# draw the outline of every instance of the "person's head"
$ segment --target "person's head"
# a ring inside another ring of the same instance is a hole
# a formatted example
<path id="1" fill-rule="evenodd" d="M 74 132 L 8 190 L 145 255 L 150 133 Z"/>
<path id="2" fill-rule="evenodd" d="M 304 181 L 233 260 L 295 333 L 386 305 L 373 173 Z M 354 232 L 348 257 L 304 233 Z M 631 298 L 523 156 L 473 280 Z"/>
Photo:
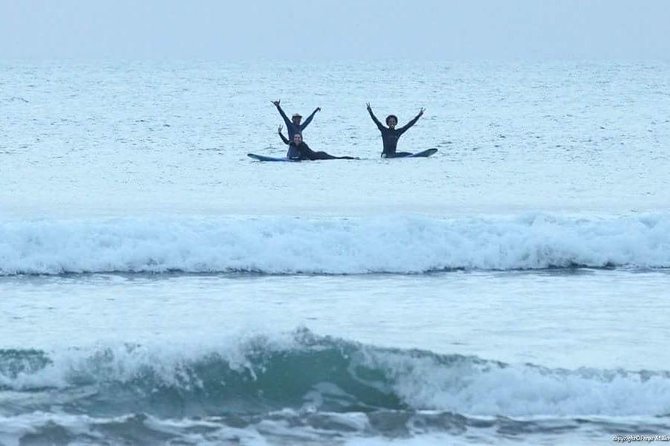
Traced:
<path id="1" fill-rule="evenodd" d="M 296 145 L 298 145 L 302 143 L 302 135 L 299 133 L 295 133 L 293 137 L 293 143 Z"/>
<path id="2" fill-rule="evenodd" d="M 392 129 L 397 125 L 398 121 L 398 120 L 397 116 L 393 115 L 388 115 L 385 121 L 388 127 Z"/>
<path id="3" fill-rule="evenodd" d="M 301 125 L 300 124 L 302 117 L 299 113 L 294 113 L 292 117 L 292 122 L 297 125 Z"/>

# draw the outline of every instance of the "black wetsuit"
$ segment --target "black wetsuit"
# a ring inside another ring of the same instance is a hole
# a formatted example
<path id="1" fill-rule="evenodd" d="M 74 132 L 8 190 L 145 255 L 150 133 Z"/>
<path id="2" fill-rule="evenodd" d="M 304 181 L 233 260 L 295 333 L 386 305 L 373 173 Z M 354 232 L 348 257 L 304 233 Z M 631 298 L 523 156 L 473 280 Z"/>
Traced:
<path id="1" fill-rule="evenodd" d="M 297 147 L 293 141 L 289 143 L 289 147 L 295 150 L 299 153 L 299 160 L 318 160 L 341 159 L 357 159 L 349 156 L 343 156 L 339 157 L 331 155 L 325 152 L 321 151 L 316 152 L 310 149 L 308 145 L 303 141 Z M 280 135 L 285 142 L 289 142 L 280 132 Z"/>
<path id="2" fill-rule="evenodd" d="M 292 122 L 285 113 L 279 104 L 275 104 L 287 127 L 287 131 L 289 136 L 290 141 L 292 141 L 295 134 L 298 133 L 302 135 L 303 130 L 310 124 L 312 120 L 318 109 L 315 109 L 310 116 L 306 119 L 304 123 L 297 125 Z M 287 153 L 287 158 L 296 158 L 299 156 L 294 147 L 289 145 Z"/>
<path id="3" fill-rule="evenodd" d="M 373 121 L 374 121 L 381 133 L 383 142 L 383 149 L 382 156 L 388 158 L 412 155 L 410 152 L 396 152 L 397 145 L 399 137 L 406 131 L 415 124 L 422 115 L 422 113 L 420 113 L 403 127 L 393 129 L 386 127 L 379 121 L 370 108 L 368 108 L 369 113 Z"/>
<path id="4" fill-rule="evenodd" d="M 276 104 L 276 106 L 286 125 L 288 134 L 291 141 L 296 133 L 302 134 L 303 130 L 310 124 L 313 118 L 317 111 L 316 108 L 307 118 L 302 124 L 298 125 L 294 124 L 288 117 L 283 110 L 280 105 Z"/>

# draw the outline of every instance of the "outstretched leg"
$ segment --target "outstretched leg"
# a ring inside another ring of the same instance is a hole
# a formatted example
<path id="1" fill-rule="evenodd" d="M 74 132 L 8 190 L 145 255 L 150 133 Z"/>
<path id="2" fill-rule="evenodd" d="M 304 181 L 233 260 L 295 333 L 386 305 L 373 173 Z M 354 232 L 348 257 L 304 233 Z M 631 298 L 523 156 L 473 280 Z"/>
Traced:
<path id="1" fill-rule="evenodd" d="M 320 152 L 313 152 L 310 157 L 311 160 L 319 160 L 340 159 L 355 159 L 354 157 L 346 156 L 342 156 L 340 157 L 334 156 L 322 151 L 318 151 Z"/>
<path id="2" fill-rule="evenodd" d="M 392 154 L 387 154 L 383 155 L 383 157 L 388 158 L 405 157 L 413 155 L 413 153 L 407 152 L 396 152 Z"/>

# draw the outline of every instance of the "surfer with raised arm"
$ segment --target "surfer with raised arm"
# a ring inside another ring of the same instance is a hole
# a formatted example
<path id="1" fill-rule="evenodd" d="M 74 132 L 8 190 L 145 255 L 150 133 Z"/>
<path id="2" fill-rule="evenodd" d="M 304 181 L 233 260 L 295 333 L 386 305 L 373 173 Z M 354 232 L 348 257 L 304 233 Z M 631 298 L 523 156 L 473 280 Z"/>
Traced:
<path id="1" fill-rule="evenodd" d="M 292 151 L 298 155 L 292 159 L 307 160 L 319 160 L 342 159 L 359 159 L 349 156 L 334 156 L 322 151 L 316 152 L 310 149 L 308 145 L 304 142 L 300 133 L 295 133 L 293 137 L 292 141 L 285 137 L 282 133 L 282 127 L 280 126 L 278 130 L 279 135 L 284 142 L 289 145 L 289 151 Z"/>
<path id="2" fill-rule="evenodd" d="M 289 140 L 293 140 L 294 135 L 298 133 L 302 134 L 303 130 L 310 124 L 316 113 L 320 111 L 320 107 L 317 107 L 307 118 L 304 123 L 301 123 L 302 117 L 299 113 L 293 114 L 290 120 L 283 110 L 280 105 L 280 100 L 272 101 L 279 112 L 287 127 L 288 136 Z M 287 158 L 294 158 L 299 157 L 297 153 L 293 152 L 291 147 L 289 144 L 289 150 L 287 154 Z"/>
<path id="3" fill-rule="evenodd" d="M 377 126 L 381 133 L 383 142 L 383 151 L 381 156 L 389 158 L 411 156 L 413 153 L 405 152 L 396 152 L 399 137 L 406 131 L 415 124 L 423 114 L 426 109 L 422 108 L 416 117 L 415 117 L 404 126 L 399 128 L 395 128 L 398 122 L 397 116 L 393 115 L 387 116 L 385 121 L 388 128 L 382 124 L 373 113 L 370 103 L 367 103 L 367 109 L 373 121 Z"/>
<path id="4" fill-rule="evenodd" d="M 303 116 L 298 113 L 293 114 L 292 118 L 290 120 L 283 110 L 280 105 L 280 100 L 272 101 L 272 102 L 276 107 L 283 119 L 287 127 L 288 137 L 292 140 L 295 133 L 302 133 L 305 128 L 310 124 L 316 113 L 322 109 L 318 106 L 307 118 L 304 123 L 301 123 L 302 117 Z"/>

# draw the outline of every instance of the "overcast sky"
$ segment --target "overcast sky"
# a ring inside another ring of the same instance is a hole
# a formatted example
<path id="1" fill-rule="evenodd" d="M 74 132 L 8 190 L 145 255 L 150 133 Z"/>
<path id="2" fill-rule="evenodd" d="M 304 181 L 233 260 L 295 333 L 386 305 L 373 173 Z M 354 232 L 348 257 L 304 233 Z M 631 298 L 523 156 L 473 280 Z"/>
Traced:
<path id="1" fill-rule="evenodd" d="M 183 59 L 244 60 L 266 59 L 289 60 L 347 60 L 400 58 L 423 60 L 514 59 L 670 59 L 670 0 L 299 0 L 0 0 L 0 58 L 21 58 Z"/>

